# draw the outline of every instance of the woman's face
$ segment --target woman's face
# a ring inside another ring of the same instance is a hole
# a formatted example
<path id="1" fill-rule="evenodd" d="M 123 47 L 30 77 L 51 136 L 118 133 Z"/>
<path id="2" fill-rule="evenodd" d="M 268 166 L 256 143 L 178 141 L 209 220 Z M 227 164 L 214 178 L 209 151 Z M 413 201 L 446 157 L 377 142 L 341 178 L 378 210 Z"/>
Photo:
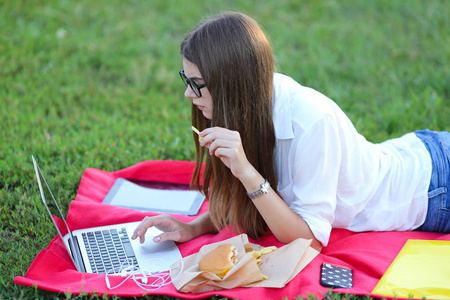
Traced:
<path id="1" fill-rule="evenodd" d="M 184 93 L 185 97 L 192 99 L 192 103 L 200 110 L 207 119 L 211 120 L 213 113 L 213 100 L 211 95 L 207 87 L 201 88 L 201 93 L 202 97 L 198 97 L 193 91 L 189 85 L 188 85 Z M 187 78 L 199 84 L 203 84 L 205 83 L 200 72 L 198 68 L 195 64 L 184 58 L 183 59 L 183 64 L 184 72 Z"/>

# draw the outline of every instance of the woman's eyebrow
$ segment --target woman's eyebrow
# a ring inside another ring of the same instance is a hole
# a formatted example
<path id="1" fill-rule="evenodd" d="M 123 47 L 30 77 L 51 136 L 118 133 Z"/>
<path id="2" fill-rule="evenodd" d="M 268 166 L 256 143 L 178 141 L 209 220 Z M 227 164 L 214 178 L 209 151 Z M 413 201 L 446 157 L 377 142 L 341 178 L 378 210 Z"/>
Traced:
<path id="1" fill-rule="evenodd" d="M 188 76 L 188 74 L 184 73 L 186 77 L 187 78 L 191 80 L 202 80 L 204 79 L 198 76 L 194 76 L 196 75 L 192 76 Z"/>
<path id="2" fill-rule="evenodd" d="M 194 80 L 203 80 L 203 78 L 195 76 L 191 77 L 188 77 L 189 79 Z"/>

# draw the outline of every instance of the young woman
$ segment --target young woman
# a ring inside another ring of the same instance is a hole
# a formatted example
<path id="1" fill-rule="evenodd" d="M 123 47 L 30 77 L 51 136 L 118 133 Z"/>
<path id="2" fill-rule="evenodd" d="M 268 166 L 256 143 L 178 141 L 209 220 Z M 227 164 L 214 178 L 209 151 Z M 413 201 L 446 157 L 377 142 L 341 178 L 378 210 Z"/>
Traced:
<path id="1" fill-rule="evenodd" d="M 186 86 L 185 97 L 192 99 L 192 125 L 201 130 L 200 136 L 195 136 L 196 154 L 196 168 L 191 184 L 202 190 L 209 197 L 209 211 L 190 223 L 184 223 L 166 215 L 145 218 L 137 228 L 132 238 L 143 242 L 147 228 L 155 226 L 165 231 L 155 241 L 173 240 L 183 242 L 203 234 L 215 232 L 229 225 L 255 239 L 271 231 L 280 242 L 288 243 L 298 238 L 313 239 L 312 246 L 318 249 L 327 245 L 332 228 L 345 228 L 354 231 L 420 230 L 450 232 L 450 160 L 450 134 L 446 132 L 419 131 L 379 144 L 372 144 L 357 132 L 349 119 L 333 101 L 316 91 L 300 85 L 287 76 L 275 73 L 272 52 L 266 36 L 254 20 L 242 13 L 228 12 L 202 22 L 186 36 L 181 45 L 183 68 L 180 74 Z M 200 168 L 206 156 L 203 182 L 200 182 Z"/>

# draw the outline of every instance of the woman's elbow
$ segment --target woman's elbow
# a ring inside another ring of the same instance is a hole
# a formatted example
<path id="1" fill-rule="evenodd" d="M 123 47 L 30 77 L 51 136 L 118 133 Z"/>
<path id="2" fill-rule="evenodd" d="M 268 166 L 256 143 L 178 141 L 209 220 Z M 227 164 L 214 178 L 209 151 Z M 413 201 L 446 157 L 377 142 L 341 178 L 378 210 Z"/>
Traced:
<path id="1" fill-rule="evenodd" d="M 302 238 L 306 240 L 311 240 L 311 242 L 310 246 L 314 249 L 320 252 L 321 251 L 323 247 L 321 242 L 317 240 L 314 236 L 312 237 L 306 237 L 298 235 L 283 235 L 281 236 L 277 236 L 278 241 L 285 244 L 288 244 L 299 238 Z"/>

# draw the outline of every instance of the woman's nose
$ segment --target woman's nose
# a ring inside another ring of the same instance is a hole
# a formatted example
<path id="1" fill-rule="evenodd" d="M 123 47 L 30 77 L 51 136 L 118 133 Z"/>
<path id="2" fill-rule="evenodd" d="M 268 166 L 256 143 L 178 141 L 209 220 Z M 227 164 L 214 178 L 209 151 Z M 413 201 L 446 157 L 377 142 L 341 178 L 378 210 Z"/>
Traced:
<path id="1" fill-rule="evenodd" d="M 187 98 L 191 98 L 191 99 L 195 98 L 199 98 L 198 97 L 194 92 L 192 88 L 188 85 L 186 88 L 184 95 Z"/>

